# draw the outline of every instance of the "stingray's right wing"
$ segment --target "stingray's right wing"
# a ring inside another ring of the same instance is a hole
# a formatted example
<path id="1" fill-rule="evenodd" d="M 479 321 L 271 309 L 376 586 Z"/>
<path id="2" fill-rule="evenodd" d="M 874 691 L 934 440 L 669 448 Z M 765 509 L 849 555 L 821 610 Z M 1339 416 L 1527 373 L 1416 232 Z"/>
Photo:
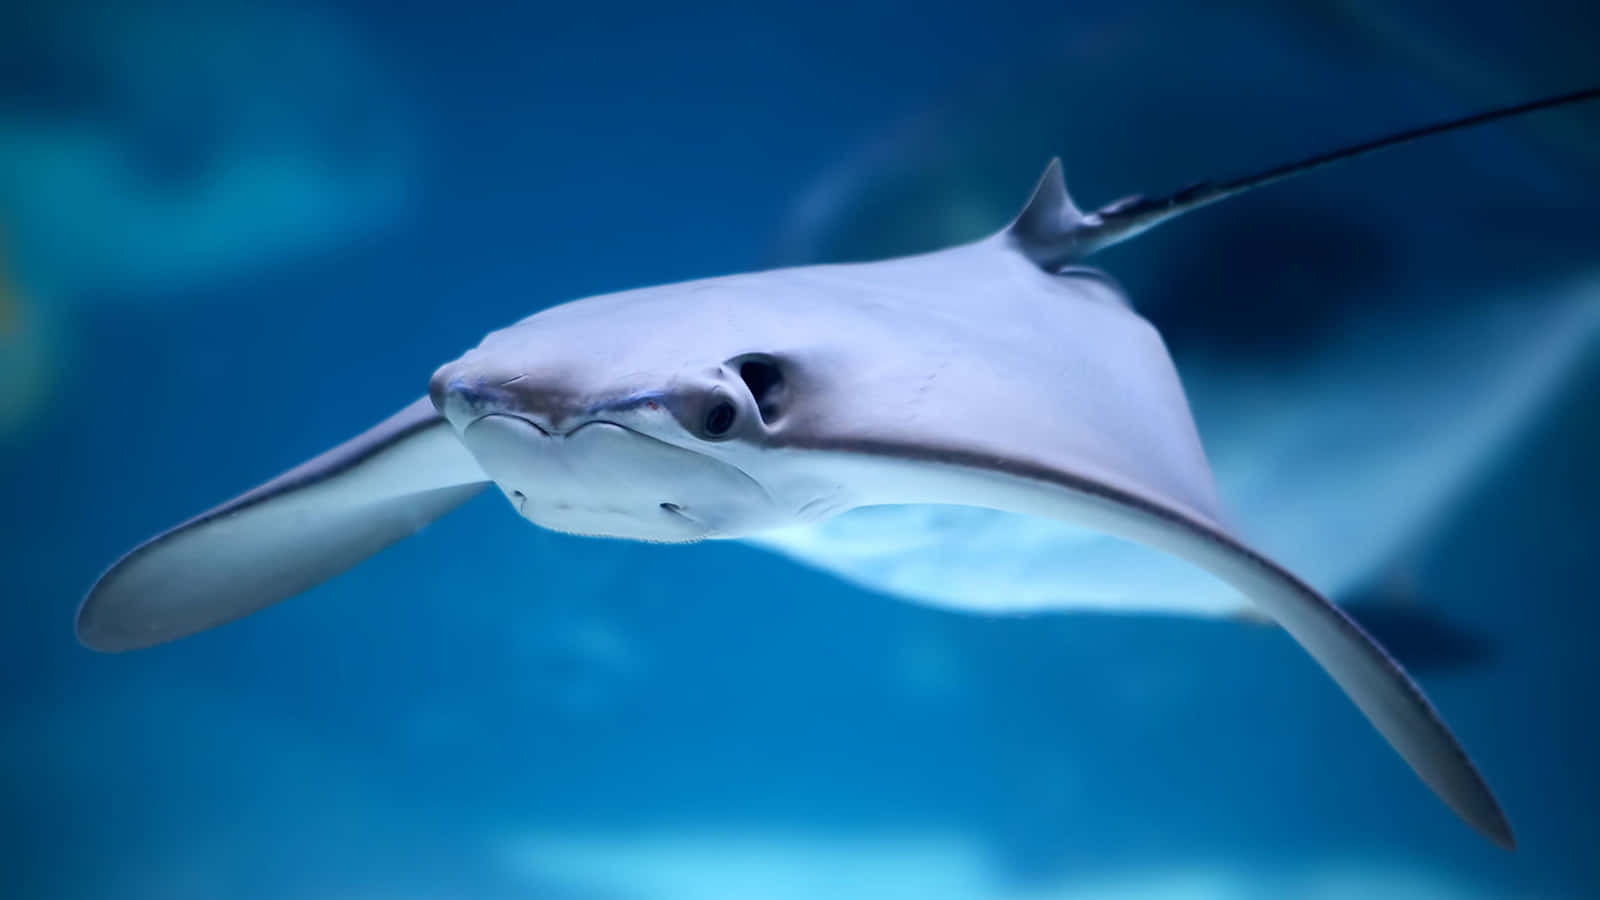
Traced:
<path id="1" fill-rule="evenodd" d="M 84 645 L 104 652 L 136 649 L 179 638 L 236 619 L 308 589 L 340 573 L 464 503 L 489 482 L 426 397 L 372 428 L 245 494 L 141 544 L 104 573 L 83 601 L 77 620 L 77 635 Z"/>

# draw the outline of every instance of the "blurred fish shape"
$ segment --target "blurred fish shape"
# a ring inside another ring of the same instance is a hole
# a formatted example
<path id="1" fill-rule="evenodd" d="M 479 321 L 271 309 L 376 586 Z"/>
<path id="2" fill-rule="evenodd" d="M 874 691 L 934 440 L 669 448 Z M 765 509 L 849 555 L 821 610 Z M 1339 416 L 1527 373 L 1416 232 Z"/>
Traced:
<path id="1" fill-rule="evenodd" d="M 245 0 L 190 5 L 140 0 L 107 8 L 90 0 L 65 0 L 61 3 L 20 5 L 0 12 L 0 44 L 13 77 L 0 80 L 0 213 L 12 235 L 14 256 L 37 291 L 66 303 L 75 299 L 164 295 L 370 234 L 393 222 L 408 201 L 417 163 L 410 117 L 387 83 L 383 67 L 350 27 L 311 7 L 281 8 Z"/>
<path id="2" fill-rule="evenodd" d="M 381 66 L 348 28 L 312 8 L 276 8 L 244 0 L 196 5 L 142 0 L 111 6 L 81 0 L 43 4 L 9 4 L 0 10 L 0 223 L 6 231 L 13 289 L 30 300 L 32 320 L 60 323 L 47 333 L 60 339 L 82 306 L 112 302 L 170 302 L 262 266 L 278 264 L 380 232 L 398 219 L 409 202 L 417 161 L 409 116 L 386 85 Z M 50 382 L 35 368 L 30 390 L 36 398 Z M 39 343 L 37 352 L 54 359 L 68 349 Z"/>
<path id="3" fill-rule="evenodd" d="M 1303 581 L 1230 531 L 1178 377 L 1158 331 L 1136 313 L 1116 283 L 1077 261 L 1193 209 L 1333 162 L 1444 131 L 1600 97 L 1596 88 L 1417 129 L 1251 176 L 1080 212 L 1067 193 L 1058 162 L 1052 162 L 1017 219 L 989 238 L 935 252 L 872 263 L 773 270 L 600 295 L 553 307 L 487 336 L 474 350 L 435 371 L 425 396 L 362 434 L 235 499 L 140 545 L 103 573 L 78 610 L 78 638 L 96 650 L 129 650 L 171 640 L 239 618 L 331 578 L 496 485 L 521 517 L 560 532 L 661 542 L 747 537 L 863 507 L 908 504 L 964 504 L 1059 520 L 1166 553 L 1229 585 L 1284 628 L 1315 658 L 1428 786 L 1464 820 L 1502 848 L 1515 845 L 1509 825 L 1482 777 L 1415 683 L 1360 627 Z"/>

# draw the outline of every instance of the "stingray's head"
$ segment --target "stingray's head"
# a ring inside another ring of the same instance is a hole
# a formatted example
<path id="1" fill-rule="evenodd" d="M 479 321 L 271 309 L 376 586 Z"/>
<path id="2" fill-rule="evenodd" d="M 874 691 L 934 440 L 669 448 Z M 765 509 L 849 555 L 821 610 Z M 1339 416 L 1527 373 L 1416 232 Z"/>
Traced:
<path id="1" fill-rule="evenodd" d="M 650 343 L 629 342 L 614 333 L 565 326 L 561 318 L 540 316 L 489 336 L 482 345 L 434 373 L 429 394 L 474 456 L 523 517 L 541 526 L 570 533 L 672 542 L 745 535 L 777 525 L 785 516 L 781 505 L 753 473 L 751 464 L 771 437 L 770 423 L 785 388 L 780 362 L 762 353 L 651 352 Z"/>

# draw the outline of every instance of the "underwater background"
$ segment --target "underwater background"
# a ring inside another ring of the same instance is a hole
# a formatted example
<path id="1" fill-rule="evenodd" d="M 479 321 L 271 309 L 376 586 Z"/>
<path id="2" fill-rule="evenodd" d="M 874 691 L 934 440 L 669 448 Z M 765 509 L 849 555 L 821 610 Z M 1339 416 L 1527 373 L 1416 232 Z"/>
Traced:
<path id="1" fill-rule="evenodd" d="M 138 541 L 349 437 L 423 393 L 430 373 L 495 329 L 540 308 L 594 293 L 783 264 L 873 258 L 972 239 L 1005 225 L 1053 154 L 1081 205 L 1241 173 L 1425 121 L 1600 83 L 1600 16 L 1589 5 L 1414 2 L 1228 3 L 1202 13 L 1179 3 L 560 4 L 15 0 L 0 8 L 0 664 L 0 896 L 24 898 L 887 898 L 1600 897 L 1600 659 L 1594 581 L 1600 501 L 1600 107 L 1569 108 L 1405 148 L 1200 212 L 1097 258 L 1168 337 L 1229 503 L 1273 531 L 1305 533 L 1298 568 L 1353 609 L 1408 663 L 1484 771 L 1519 835 L 1516 853 L 1497 851 L 1449 815 L 1284 632 L 1239 621 L 1086 613 L 985 617 L 919 607 L 744 543 L 668 547 L 566 537 L 520 523 L 493 491 L 325 586 L 217 631 L 131 655 L 95 655 L 73 640 L 74 606 L 104 566 Z M 996 590 L 1043 577 L 1000 550 Z"/>

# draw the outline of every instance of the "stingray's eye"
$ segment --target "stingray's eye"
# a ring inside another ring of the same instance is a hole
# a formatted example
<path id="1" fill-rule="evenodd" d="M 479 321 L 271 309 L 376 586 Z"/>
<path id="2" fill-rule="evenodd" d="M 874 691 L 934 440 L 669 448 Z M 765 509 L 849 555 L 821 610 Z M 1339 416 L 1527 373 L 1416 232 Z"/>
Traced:
<path id="1" fill-rule="evenodd" d="M 704 432 L 711 437 L 720 437 L 726 435 L 732 427 L 736 419 L 737 413 L 732 403 L 726 400 L 719 400 L 709 408 L 706 414 L 703 426 Z"/>

